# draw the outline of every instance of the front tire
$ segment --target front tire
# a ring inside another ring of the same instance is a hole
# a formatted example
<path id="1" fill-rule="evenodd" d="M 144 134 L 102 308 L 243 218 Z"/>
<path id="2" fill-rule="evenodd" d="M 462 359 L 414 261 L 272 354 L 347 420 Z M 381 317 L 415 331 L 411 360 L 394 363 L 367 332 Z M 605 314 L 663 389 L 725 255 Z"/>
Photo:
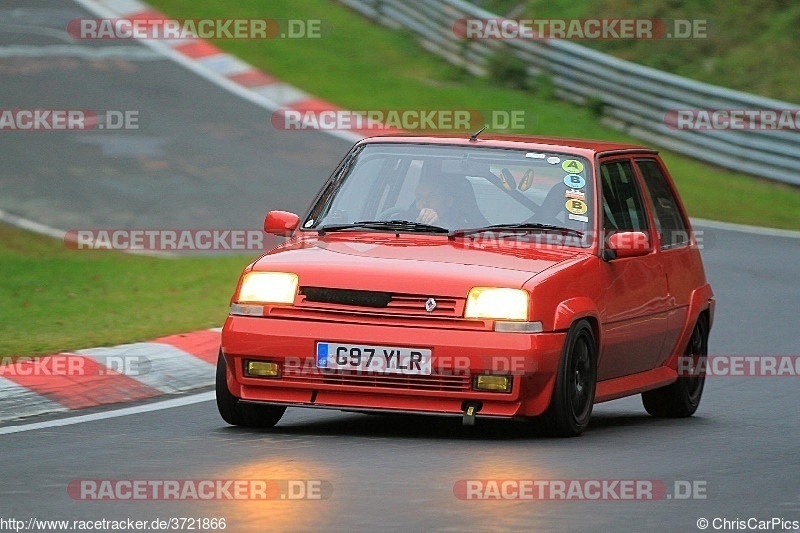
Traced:
<path id="1" fill-rule="evenodd" d="M 216 400 L 219 413 L 225 422 L 232 425 L 255 428 L 270 428 L 275 426 L 284 414 L 286 407 L 282 406 L 259 405 L 243 403 L 229 391 L 227 384 L 227 363 L 220 350 L 216 371 Z"/>
<path id="2" fill-rule="evenodd" d="M 580 435 L 588 425 L 593 408 L 597 377 L 597 350 L 595 336 L 588 321 L 581 320 L 572 325 L 566 338 L 550 404 L 542 419 L 546 434 L 556 437 L 575 437 Z"/>
<path id="3" fill-rule="evenodd" d="M 705 376 L 702 370 L 699 375 L 678 377 L 676 381 L 670 385 L 642 393 L 642 402 L 647 412 L 654 417 L 669 418 L 689 417 L 695 413 L 699 405 L 703 393 Z M 706 315 L 701 315 L 698 320 L 685 351 L 684 357 L 692 357 L 692 369 L 704 369 L 706 365 L 709 329 Z"/>

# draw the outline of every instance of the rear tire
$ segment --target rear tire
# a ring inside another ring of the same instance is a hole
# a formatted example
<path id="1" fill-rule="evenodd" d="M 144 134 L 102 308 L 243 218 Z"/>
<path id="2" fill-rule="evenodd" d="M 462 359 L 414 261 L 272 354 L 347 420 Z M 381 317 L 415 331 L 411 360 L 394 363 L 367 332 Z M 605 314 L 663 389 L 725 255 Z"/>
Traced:
<path id="1" fill-rule="evenodd" d="M 571 326 L 564 345 L 550 405 L 542 417 L 543 429 L 547 435 L 557 437 L 575 437 L 580 435 L 588 425 L 593 408 L 597 377 L 597 349 L 594 333 L 588 321 L 580 320 Z"/>
<path id="2" fill-rule="evenodd" d="M 654 417 L 669 418 L 679 418 L 692 416 L 698 408 L 703 393 L 705 377 L 704 372 L 696 376 L 682 376 L 670 385 L 642 393 L 642 402 L 647 412 Z M 708 336 L 709 332 L 708 323 L 705 315 L 701 315 L 698 319 L 684 354 L 685 357 L 693 357 L 693 369 L 705 368 L 708 350 Z"/>
<path id="3" fill-rule="evenodd" d="M 219 413 L 225 422 L 232 425 L 256 428 L 267 428 L 274 427 L 279 421 L 286 410 L 285 406 L 260 405 L 243 403 L 229 391 L 227 384 L 227 367 L 225 359 L 220 350 L 216 371 L 216 400 Z"/>

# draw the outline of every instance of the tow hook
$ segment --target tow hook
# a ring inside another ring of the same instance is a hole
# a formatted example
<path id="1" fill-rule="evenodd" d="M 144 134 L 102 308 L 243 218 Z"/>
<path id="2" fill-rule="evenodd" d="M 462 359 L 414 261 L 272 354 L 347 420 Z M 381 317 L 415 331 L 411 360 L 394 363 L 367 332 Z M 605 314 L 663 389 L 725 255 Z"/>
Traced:
<path id="1" fill-rule="evenodd" d="M 462 406 L 463 412 L 462 422 L 463 426 L 467 426 L 471 427 L 475 425 L 475 418 L 476 413 L 480 410 L 482 406 L 481 402 L 464 402 Z"/>

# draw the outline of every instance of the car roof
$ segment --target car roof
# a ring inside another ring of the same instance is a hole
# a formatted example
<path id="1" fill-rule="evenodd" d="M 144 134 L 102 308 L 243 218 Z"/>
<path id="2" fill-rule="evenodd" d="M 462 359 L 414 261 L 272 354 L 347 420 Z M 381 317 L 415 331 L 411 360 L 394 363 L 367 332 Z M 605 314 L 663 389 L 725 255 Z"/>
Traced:
<path id="1" fill-rule="evenodd" d="M 392 134 L 371 137 L 361 140 L 359 144 L 382 143 L 413 143 L 511 148 L 550 151 L 564 151 L 579 154 L 591 158 L 596 155 L 618 152 L 638 152 L 657 153 L 657 151 L 640 145 L 597 140 L 521 135 L 480 135 L 476 141 L 470 141 L 470 134 L 438 134 L 430 135 L 408 134 Z"/>

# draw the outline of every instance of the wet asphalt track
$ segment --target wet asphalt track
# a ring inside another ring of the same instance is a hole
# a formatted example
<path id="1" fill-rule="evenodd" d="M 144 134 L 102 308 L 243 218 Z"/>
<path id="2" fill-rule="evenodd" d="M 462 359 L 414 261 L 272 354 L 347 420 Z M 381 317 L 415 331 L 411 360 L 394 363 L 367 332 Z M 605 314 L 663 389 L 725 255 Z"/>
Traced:
<path id="1" fill-rule="evenodd" d="M 74 425 L 0 436 L 0 518 L 84 519 L 224 517 L 230 530 L 434 530 L 675 531 L 694 531 L 699 517 L 800 519 L 800 377 L 724 378 L 709 378 L 699 414 L 688 420 L 656 420 L 646 415 L 637 397 L 598 405 L 590 429 L 580 439 L 552 440 L 530 434 L 514 423 L 483 423 L 473 430 L 462 429 L 456 421 L 290 409 L 277 428 L 268 432 L 228 428 L 217 415 L 213 402 Z M 110 61 L 0 56 L 0 108 L 50 107 L 139 110 L 146 128 L 124 134 L 101 132 L 2 133 L 1 139 L 0 208 L 62 229 L 94 227 L 258 227 L 267 208 L 302 209 L 348 145 L 344 141 L 314 133 L 278 133 L 269 126 L 269 113 L 229 94 L 172 63 L 128 50 L 129 58 Z M 707 229 L 704 259 L 719 303 L 710 345 L 712 354 L 800 354 L 796 310 L 800 295 L 800 240 Z M 323 501 L 105 502 L 73 500 L 66 491 L 71 479 L 305 479 L 330 481 L 333 497 Z M 707 499 L 628 502 L 612 501 L 461 501 L 452 494 L 455 481 L 474 478 L 551 479 L 658 479 L 671 488 L 675 480 L 706 482 Z M 59 39 L 41 29 L 82 12 L 68 1 L 2 3 L 1 10 L 24 6 L 31 27 L 11 32 L 0 24 L 0 47 L 53 45 Z"/>

